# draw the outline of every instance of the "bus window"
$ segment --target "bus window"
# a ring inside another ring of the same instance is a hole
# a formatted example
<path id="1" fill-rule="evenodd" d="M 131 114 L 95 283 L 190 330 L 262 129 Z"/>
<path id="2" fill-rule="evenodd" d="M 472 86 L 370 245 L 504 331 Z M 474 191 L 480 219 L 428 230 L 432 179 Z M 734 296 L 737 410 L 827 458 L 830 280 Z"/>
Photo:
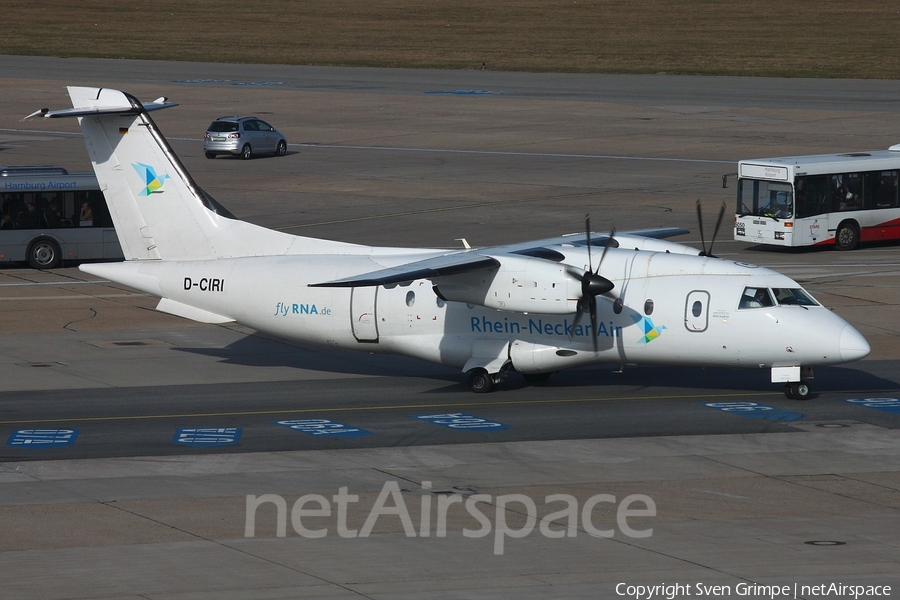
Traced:
<path id="1" fill-rule="evenodd" d="M 867 203 L 866 208 L 890 208 L 898 206 L 898 171 L 884 171 L 876 174 L 873 172 L 872 177 L 874 190 L 871 196 L 871 204 Z"/>

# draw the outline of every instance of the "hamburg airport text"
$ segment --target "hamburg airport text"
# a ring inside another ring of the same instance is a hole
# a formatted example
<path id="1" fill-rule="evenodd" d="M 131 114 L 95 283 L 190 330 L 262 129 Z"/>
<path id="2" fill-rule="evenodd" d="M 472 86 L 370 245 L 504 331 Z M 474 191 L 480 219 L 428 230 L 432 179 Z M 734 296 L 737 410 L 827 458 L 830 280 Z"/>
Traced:
<path id="1" fill-rule="evenodd" d="M 851 585 L 833 582 L 814 584 L 767 585 L 743 582 L 735 584 L 709 584 L 698 582 L 685 584 L 679 583 L 673 584 L 639 585 L 619 583 L 615 586 L 616 595 L 637 600 L 672 600 L 689 597 L 704 597 L 713 598 L 734 596 L 739 597 L 766 598 L 773 600 L 780 598 L 796 599 L 801 598 L 809 599 L 818 597 L 855 598 L 891 597 L 892 587 L 887 585 Z"/>
<path id="2" fill-rule="evenodd" d="M 18 182 L 6 181 L 4 184 L 4 190 L 10 191 L 14 190 L 29 191 L 38 190 L 42 191 L 49 190 L 74 190 L 78 188 L 77 181 L 27 182 Z"/>
<path id="3" fill-rule="evenodd" d="M 574 326 L 567 318 L 561 323 L 546 322 L 541 319 L 528 319 L 527 325 L 505 318 L 501 320 L 491 320 L 486 317 L 471 317 L 471 331 L 479 333 L 527 334 L 538 335 L 581 336 L 591 336 L 591 326 L 581 325 Z M 606 323 L 602 322 L 597 325 L 596 337 L 621 337 L 622 326 L 615 326 L 612 322 Z"/>

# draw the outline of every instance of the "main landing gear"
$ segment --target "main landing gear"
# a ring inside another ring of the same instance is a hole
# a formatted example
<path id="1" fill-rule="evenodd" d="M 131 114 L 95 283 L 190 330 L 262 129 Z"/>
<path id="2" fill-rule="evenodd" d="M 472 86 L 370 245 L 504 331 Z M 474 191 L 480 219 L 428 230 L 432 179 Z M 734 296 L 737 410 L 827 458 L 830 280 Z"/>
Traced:
<path id="1" fill-rule="evenodd" d="M 800 400 L 802 401 L 807 400 L 811 397 L 811 388 L 807 381 L 802 380 L 797 382 L 786 383 L 784 389 L 785 396 L 789 399 Z"/>
<path id="2" fill-rule="evenodd" d="M 489 393 L 498 381 L 495 381 L 495 377 L 490 374 L 484 368 L 476 368 L 469 371 L 467 375 L 467 384 L 470 390 L 475 393 Z"/>

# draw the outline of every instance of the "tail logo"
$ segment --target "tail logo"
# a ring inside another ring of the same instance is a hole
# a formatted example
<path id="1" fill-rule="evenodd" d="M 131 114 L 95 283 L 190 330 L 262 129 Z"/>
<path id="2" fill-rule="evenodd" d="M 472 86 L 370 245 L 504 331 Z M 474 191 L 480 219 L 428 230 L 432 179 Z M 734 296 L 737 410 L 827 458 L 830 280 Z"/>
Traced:
<path id="1" fill-rule="evenodd" d="M 141 196 L 148 196 L 154 193 L 160 193 L 166 179 L 170 179 L 169 175 L 165 174 L 161 176 L 157 175 L 154 167 L 143 163 L 133 163 L 132 165 L 137 172 L 143 183 L 144 187 L 139 194 Z"/>

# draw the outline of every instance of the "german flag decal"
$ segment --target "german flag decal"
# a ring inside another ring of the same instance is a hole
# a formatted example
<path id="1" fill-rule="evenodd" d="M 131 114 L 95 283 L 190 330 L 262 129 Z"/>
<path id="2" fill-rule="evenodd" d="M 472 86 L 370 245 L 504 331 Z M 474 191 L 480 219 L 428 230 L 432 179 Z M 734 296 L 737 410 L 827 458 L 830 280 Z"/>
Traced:
<path id="1" fill-rule="evenodd" d="M 125 127 L 120 127 L 119 129 L 119 133 L 122 135 L 124 135 L 128 133 L 129 131 L 129 129 Z"/>

